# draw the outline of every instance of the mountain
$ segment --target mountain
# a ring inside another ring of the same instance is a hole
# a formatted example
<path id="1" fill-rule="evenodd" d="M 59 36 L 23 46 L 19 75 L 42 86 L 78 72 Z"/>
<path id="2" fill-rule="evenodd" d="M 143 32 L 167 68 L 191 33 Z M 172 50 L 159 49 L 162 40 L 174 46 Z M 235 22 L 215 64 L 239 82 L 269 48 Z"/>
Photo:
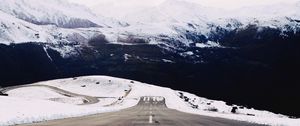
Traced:
<path id="1" fill-rule="evenodd" d="M 89 38 L 91 38 L 97 34 L 97 32 L 90 31 L 77 29 L 67 29 L 61 28 L 51 25 L 39 25 L 33 24 L 17 18 L 4 12 L 0 11 L 0 22 L 1 26 L 0 39 L 1 43 L 5 44 L 18 43 L 34 42 L 43 43 L 59 44 L 61 43 L 70 44 L 83 43 L 87 42 Z"/>
<path id="2" fill-rule="evenodd" d="M 83 29 L 89 27 L 112 27 L 107 25 L 118 25 L 119 22 L 109 18 L 104 18 L 95 16 L 89 9 L 84 7 L 80 5 L 72 4 L 65 1 L 57 0 L 46 2 L 35 0 L 3 0 L 0 6 L 0 19 L 1 26 L 0 39 L 0 43 L 9 45 L 10 44 L 26 43 L 30 42 L 39 43 L 46 43 L 51 44 L 46 48 L 54 48 L 62 53 L 62 55 L 68 53 L 74 49 L 74 45 L 78 45 L 79 43 L 83 45 L 89 42 L 89 40 L 102 34 L 98 30 Z M 65 46 L 56 47 L 60 45 L 64 45 Z"/>
<path id="3" fill-rule="evenodd" d="M 188 0 L 166 0 L 158 4 L 151 6 L 146 6 L 143 4 L 131 5 L 132 8 L 136 7 L 139 9 L 127 10 L 118 9 L 120 8 L 113 3 L 107 4 L 102 4 L 95 6 L 94 13 L 103 14 L 101 10 L 103 8 L 114 15 L 106 15 L 123 21 L 128 22 L 129 26 L 124 28 L 118 29 L 118 31 L 114 31 L 114 29 L 108 29 L 109 33 L 105 36 L 115 36 L 110 41 L 116 42 L 118 37 L 130 36 L 134 36 L 138 38 L 143 38 L 147 43 L 162 45 L 172 49 L 182 49 L 196 46 L 198 44 L 204 44 L 208 47 L 211 47 L 206 42 L 211 42 L 218 43 L 225 46 L 222 42 L 225 38 L 225 34 L 235 34 L 238 32 L 244 31 L 251 27 L 257 27 L 257 34 L 266 29 L 272 29 L 281 32 L 281 36 L 286 36 L 288 32 L 293 32 L 296 34 L 299 30 L 299 14 L 297 13 L 299 9 L 299 2 L 291 4 L 278 4 L 270 6 L 262 6 L 243 8 L 235 10 L 225 10 L 208 7 L 205 7 L 199 4 L 189 2 Z M 253 10 L 256 10 L 260 13 L 253 12 Z M 120 36 L 120 31 L 124 35 Z M 132 3 L 132 1 L 128 1 L 128 3 Z M 267 8 L 275 8 L 273 9 L 265 9 Z M 106 28 L 104 32 L 108 30 Z"/>
<path id="4" fill-rule="evenodd" d="M 239 9 L 233 11 L 211 8 L 184 0 L 169 0 L 158 2 L 154 5 L 148 5 L 142 2 L 134 3 L 138 0 L 123 0 L 124 6 L 115 1 L 99 5 L 91 11 L 79 5 L 57 0 L 50 1 L 26 0 L 3 0 L 0 6 L 0 59 L 0 83 L 7 86 L 59 78 L 86 75 L 107 75 L 133 79 L 162 86 L 183 90 L 213 99 L 220 99 L 233 103 L 238 103 L 242 105 L 251 105 L 259 109 L 264 109 L 289 115 L 300 116 L 299 110 L 295 110 L 300 104 L 296 101 L 300 96 L 296 93 L 299 87 L 296 73 L 300 72 L 299 45 L 300 35 L 299 2 L 291 4 L 278 4 L 270 6 L 258 6 Z M 137 8 L 135 9 L 126 10 L 126 8 Z"/>
<path id="5" fill-rule="evenodd" d="M 40 29 L 60 29 L 69 33 L 65 35 L 63 31 L 54 31 L 58 33 L 49 32 L 44 34 L 51 37 L 45 37 L 42 40 L 29 38 L 23 39 L 23 41 L 33 40 L 33 42 L 38 41 L 47 42 L 51 41 L 58 42 L 50 36 L 62 36 L 58 38 L 68 38 L 68 35 L 73 33 L 76 34 L 76 38 L 81 38 L 83 42 L 78 42 L 87 44 L 92 37 L 87 37 L 86 33 L 95 32 L 103 37 L 107 42 L 117 44 L 154 44 L 166 49 L 176 51 L 190 51 L 186 48 L 203 47 L 218 47 L 233 46 L 224 41 L 229 36 L 248 29 L 255 26 L 258 34 L 266 29 L 277 30 L 283 37 L 289 35 L 289 32 L 299 33 L 299 14 L 297 13 L 299 9 L 299 2 L 293 4 L 271 5 L 275 9 L 265 11 L 265 7 L 272 8 L 268 6 L 248 7 L 248 8 L 231 11 L 207 7 L 185 0 L 173 0 L 157 1 L 155 5 L 148 5 L 134 0 L 124 1 L 118 5 L 119 0 L 109 1 L 104 4 L 98 5 L 91 11 L 87 8 L 80 5 L 74 4 L 59 0 L 54 0 L 50 2 L 43 2 L 35 0 L 3 0 L 0 9 L 2 12 L 43 28 Z M 1 36 L 2 40 L 6 40 L 9 42 L 15 42 L 10 40 Z M 262 13 L 255 13 L 251 10 L 258 10 Z M 59 28 L 55 28 L 46 25 L 53 25 Z M 127 10 L 126 8 L 136 8 Z M 79 37 L 77 32 L 81 32 Z M 128 3 L 137 3 L 132 5 Z M 101 16 L 103 13 L 106 17 Z M 80 30 L 73 28 L 81 28 Z"/>
<path id="6" fill-rule="evenodd" d="M 53 0 L 45 2 L 44 2 L 37 0 L 1 0 L 0 10 L 4 12 L 12 15 L 20 19 L 22 19 L 29 22 L 40 25 L 46 25 L 51 24 L 55 25 L 59 27 L 68 28 L 76 28 L 97 27 L 103 27 L 107 25 L 103 23 L 101 17 L 96 17 L 89 9 L 79 5 L 73 4 L 71 4 L 63 0 Z"/>

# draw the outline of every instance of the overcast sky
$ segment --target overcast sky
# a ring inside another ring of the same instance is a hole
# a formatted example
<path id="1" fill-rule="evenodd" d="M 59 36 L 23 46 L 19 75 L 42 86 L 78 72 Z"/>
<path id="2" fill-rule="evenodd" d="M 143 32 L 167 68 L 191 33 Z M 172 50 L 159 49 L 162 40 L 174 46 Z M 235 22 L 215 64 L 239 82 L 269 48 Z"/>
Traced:
<path id="1" fill-rule="evenodd" d="M 228 9 L 233 9 L 245 6 L 262 5 L 267 4 L 271 4 L 283 2 L 285 3 L 288 2 L 300 1 L 300 0 L 185 0 L 197 3 L 198 3 L 205 6 L 209 6 Z M 115 1 L 115 4 L 119 4 L 117 3 L 124 4 L 144 4 L 145 6 L 154 5 L 154 6 L 164 1 L 165 0 L 68 0 L 79 4 L 83 4 L 90 7 L 93 6 L 94 6 L 100 3 L 103 3 Z"/>

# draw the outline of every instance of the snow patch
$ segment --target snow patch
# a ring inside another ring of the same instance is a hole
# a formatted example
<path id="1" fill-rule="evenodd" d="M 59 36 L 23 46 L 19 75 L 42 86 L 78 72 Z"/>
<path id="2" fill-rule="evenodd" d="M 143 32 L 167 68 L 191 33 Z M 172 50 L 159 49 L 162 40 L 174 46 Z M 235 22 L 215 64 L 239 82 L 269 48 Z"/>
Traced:
<path id="1" fill-rule="evenodd" d="M 163 62 L 168 63 L 174 63 L 174 61 L 166 59 L 162 59 Z"/>
<path id="2" fill-rule="evenodd" d="M 124 60 L 126 63 L 129 59 L 129 58 L 133 57 L 132 56 L 128 54 L 124 54 Z"/>
<path id="3" fill-rule="evenodd" d="M 53 60 L 50 55 L 49 55 L 46 47 L 43 47 L 44 50 L 48 58 L 52 61 L 53 61 Z"/>
<path id="4" fill-rule="evenodd" d="M 217 42 L 209 41 L 206 43 L 196 43 L 196 47 L 203 48 L 211 48 L 215 47 L 218 48 L 223 47 Z"/>

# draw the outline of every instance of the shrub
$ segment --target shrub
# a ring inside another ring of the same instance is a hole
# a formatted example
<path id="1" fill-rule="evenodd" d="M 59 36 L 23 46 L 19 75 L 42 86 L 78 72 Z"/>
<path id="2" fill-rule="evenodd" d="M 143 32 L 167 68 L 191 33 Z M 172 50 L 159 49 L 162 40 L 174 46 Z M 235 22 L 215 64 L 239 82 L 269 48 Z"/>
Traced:
<path id="1" fill-rule="evenodd" d="M 238 109 L 238 107 L 232 107 L 232 108 L 231 112 L 234 113 L 236 113 Z"/>

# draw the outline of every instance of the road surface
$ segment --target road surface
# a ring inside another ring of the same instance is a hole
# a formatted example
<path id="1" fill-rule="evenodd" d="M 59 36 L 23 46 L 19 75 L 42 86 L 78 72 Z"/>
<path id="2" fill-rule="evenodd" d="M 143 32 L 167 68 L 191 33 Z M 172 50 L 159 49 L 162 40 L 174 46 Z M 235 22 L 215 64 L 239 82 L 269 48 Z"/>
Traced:
<path id="1" fill-rule="evenodd" d="M 165 99 L 161 97 L 148 97 L 146 96 L 141 98 L 138 104 L 134 107 L 123 110 L 117 112 L 107 113 L 82 117 L 72 118 L 38 123 L 21 125 L 22 126 L 259 126 L 258 124 L 254 124 L 250 123 L 237 121 L 226 119 L 210 117 L 190 114 L 167 108 L 165 103 Z"/>

